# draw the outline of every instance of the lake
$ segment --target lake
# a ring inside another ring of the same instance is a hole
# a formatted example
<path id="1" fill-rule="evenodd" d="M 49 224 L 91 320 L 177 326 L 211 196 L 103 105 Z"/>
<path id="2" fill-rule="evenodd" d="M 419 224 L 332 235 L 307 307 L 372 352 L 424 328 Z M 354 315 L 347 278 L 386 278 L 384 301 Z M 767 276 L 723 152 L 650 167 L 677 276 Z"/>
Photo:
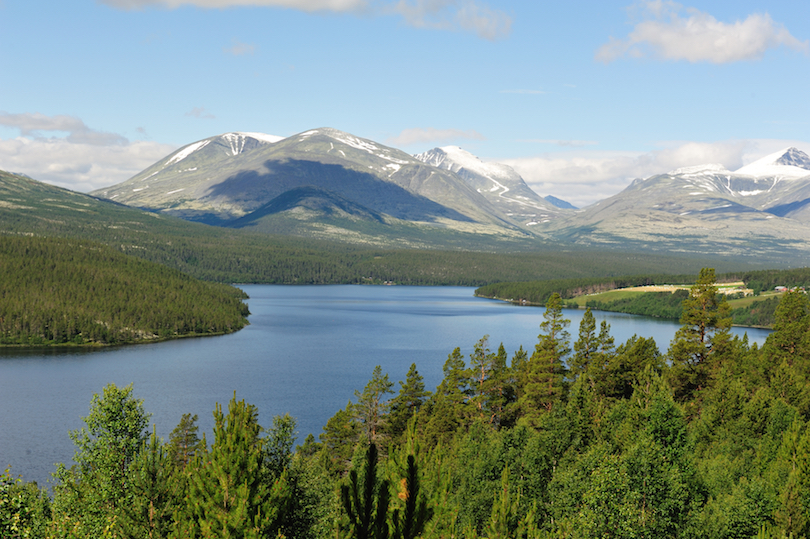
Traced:
<path id="1" fill-rule="evenodd" d="M 75 449 L 67 432 L 84 426 L 81 418 L 88 415 L 91 397 L 112 381 L 121 387 L 133 383 L 135 396 L 142 399 L 159 436 L 166 438 L 184 413 L 198 414 L 201 431 L 207 432 L 210 444 L 215 402 L 226 407 L 233 394 L 258 407 L 260 424 L 270 427 L 273 415 L 289 413 L 298 421 L 299 443 L 310 432 L 317 437 L 328 418 L 354 398 L 354 390 L 362 390 L 377 364 L 395 382 L 402 380 L 413 362 L 432 391 L 442 379 L 442 365 L 456 346 L 468 355 L 482 335 L 490 334 L 490 347 L 494 352 L 502 341 L 510 357 L 520 345 L 531 352 L 536 343 L 544 308 L 518 306 L 473 296 L 473 287 L 300 286 L 242 285 L 250 297 L 250 325 L 236 334 L 94 350 L 0 350 L 0 470 L 11 464 L 13 474 L 45 484 L 58 462 L 70 463 Z M 634 335 L 653 337 L 665 353 L 679 323 L 616 313 L 594 312 L 598 323 L 607 319 L 617 345 Z M 564 310 L 565 317 L 571 320 L 569 331 L 575 341 L 583 311 Z M 734 328 L 736 334 L 748 333 L 751 342 L 764 343 L 768 330 Z"/>

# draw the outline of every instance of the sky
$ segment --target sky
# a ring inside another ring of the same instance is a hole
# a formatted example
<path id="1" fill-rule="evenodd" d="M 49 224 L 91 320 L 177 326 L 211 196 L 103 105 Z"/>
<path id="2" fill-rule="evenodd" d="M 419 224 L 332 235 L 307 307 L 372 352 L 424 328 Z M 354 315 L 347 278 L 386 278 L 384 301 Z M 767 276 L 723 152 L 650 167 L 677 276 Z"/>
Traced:
<path id="1" fill-rule="evenodd" d="M 577 0 L 161 0 L 0 0 L 0 169 L 27 174 L 35 179 L 83 192 L 122 182 L 185 144 L 230 131 L 260 132 L 285 137 L 319 127 L 332 127 L 413 153 L 455 144 L 483 159 L 512 165 L 540 196 L 553 195 L 583 207 L 618 193 L 634 179 L 693 165 L 716 162 L 732 170 L 789 145 L 810 153 L 810 2 L 790 0 L 639 1 Z"/>

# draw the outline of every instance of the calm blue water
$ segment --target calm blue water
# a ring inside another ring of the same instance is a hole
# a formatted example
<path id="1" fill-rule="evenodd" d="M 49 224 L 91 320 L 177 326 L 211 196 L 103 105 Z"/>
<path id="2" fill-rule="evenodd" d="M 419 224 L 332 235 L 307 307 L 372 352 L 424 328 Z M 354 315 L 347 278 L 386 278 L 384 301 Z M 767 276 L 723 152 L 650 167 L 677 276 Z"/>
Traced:
<path id="1" fill-rule="evenodd" d="M 472 287 L 286 286 L 244 285 L 243 289 L 250 295 L 251 325 L 236 334 L 91 351 L 0 351 L 0 470 L 10 464 L 14 473 L 44 485 L 57 462 L 70 463 L 74 449 L 67 431 L 82 428 L 92 395 L 112 381 L 120 386 L 134 383 L 134 394 L 143 400 L 159 435 L 166 438 L 184 413 L 198 413 L 201 430 L 212 433 L 214 403 L 226 404 L 234 394 L 259 408 L 261 424 L 270 426 L 273 415 L 289 413 L 298 420 L 299 442 L 310 432 L 317 436 L 328 419 L 366 385 L 375 365 L 381 365 L 392 381 L 403 380 L 411 363 L 415 363 L 430 390 L 441 381 L 443 363 L 457 345 L 468 355 L 479 338 L 489 333 L 493 352 L 502 341 L 510 356 L 521 345 L 531 351 L 535 345 L 544 310 L 473 297 Z M 677 323 L 614 313 L 595 312 L 597 323 L 607 319 L 618 345 L 634 334 L 654 338 L 664 353 L 678 327 Z M 565 310 L 565 316 L 571 320 L 570 333 L 575 340 L 583 311 Z M 750 341 L 762 343 L 769 332 L 762 330 L 748 330 Z"/>

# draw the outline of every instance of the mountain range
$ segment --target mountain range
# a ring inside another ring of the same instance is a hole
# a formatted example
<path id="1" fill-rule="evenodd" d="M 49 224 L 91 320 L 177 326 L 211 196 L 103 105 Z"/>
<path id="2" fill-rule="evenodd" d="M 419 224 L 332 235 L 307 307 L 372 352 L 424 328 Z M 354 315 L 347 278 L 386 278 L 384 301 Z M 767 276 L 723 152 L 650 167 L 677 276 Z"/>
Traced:
<path id="1" fill-rule="evenodd" d="M 595 245 L 616 244 L 645 250 L 694 252 L 720 252 L 730 254 L 751 254 L 776 256 L 789 251 L 801 252 L 805 257 L 810 249 L 807 239 L 810 233 L 810 157 L 799 149 L 788 148 L 758 160 L 733 172 L 720 165 L 703 165 L 684 168 L 634 181 L 622 192 L 563 219 L 551 223 L 544 231 L 551 236 L 578 244 Z"/>
<path id="2" fill-rule="evenodd" d="M 483 192 L 451 170 L 434 166 L 394 148 L 329 128 L 308 131 L 283 139 L 250 133 L 228 133 L 187 145 L 125 182 L 92 193 L 98 196 L 129 205 L 218 226 L 245 227 L 271 232 L 281 231 L 341 239 L 361 236 L 402 235 L 409 231 L 433 229 L 520 238 L 532 235 L 522 225 L 533 216 L 509 213 L 515 197 L 507 205 L 500 204 L 504 190 L 517 189 L 528 203 L 555 213 L 560 212 L 531 191 L 514 171 L 499 192 Z M 482 177 L 478 183 L 491 181 Z"/>
<path id="3" fill-rule="evenodd" d="M 734 171 L 712 164 L 684 168 L 634 181 L 619 194 L 580 210 L 561 200 L 536 194 L 515 170 L 503 164 L 485 162 L 456 146 L 436 148 L 414 156 L 374 141 L 329 128 L 319 128 L 284 138 L 257 133 L 226 133 L 186 145 L 125 182 L 96 191 L 92 195 L 151 211 L 217 226 L 369 244 L 426 247 L 437 243 L 447 246 L 453 236 L 498 238 L 525 243 L 527 249 L 535 241 L 646 251 L 724 254 L 804 261 L 810 252 L 810 156 L 795 148 L 784 149 Z"/>

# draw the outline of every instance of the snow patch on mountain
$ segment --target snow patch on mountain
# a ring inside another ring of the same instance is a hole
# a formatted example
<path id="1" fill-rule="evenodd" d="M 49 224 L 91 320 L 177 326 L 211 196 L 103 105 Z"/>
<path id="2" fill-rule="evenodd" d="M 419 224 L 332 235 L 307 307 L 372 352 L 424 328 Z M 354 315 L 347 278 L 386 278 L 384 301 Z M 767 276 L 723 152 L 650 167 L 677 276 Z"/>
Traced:
<path id="1" fill-rule="evenodd" d="M 704 164 L 702 165 L 691 166 L 679 168 L 668 173 L 668 174 L 673 176 L 677 175 L 682 176 L 695 176 L 711 174 L 731 174 L 722 164 Z"/>
<path id="2" fill-rule="evenodd" d="M 238 132 L 234 134 L 236 134 L 245 136 L 253 138 L 262 142 L 271 143 L 275 143 L 279 141 L 284 140 L 285 137 L 277 136 L 268 134 L 253 132 Z"/>
<path id="3" fill-rule="evenodd" d="M 421 153 L 414 157 L 419 160 L 431 165 L 458 173 L 462 168 L 485 177 L 493 181 L 511 179 L 518 174 L 506 165 L 495 163 L 485 163 L 476 156 L 457 146 L 446 146 Z"/>
<path id="4" fill-rule="evenodd" d="M 189 145 L 183 148 L 174 155 L 166 164 L 166 166 L 176 163 L 186 158 L 197 150 L 201 149 L 210 143 L 212 141 L 210 139 L 206 139 Z"/>
<path id="5" fill-rule="evenodd" d="M 248 139 L 253 139 L 263 143 L 275 143 L 284 138 L 260 133 L 236 132 L 221 134 L 220 138 L 229 145 L 231 151 L 231 155 L 235 156 L 243 152 Z"/>
<path id="6" fill-rule="evenodd" d="M 798 149 L 791 147 L 765 156 L 737 170 L 736 173 L 739 174 L 757 177 L 776 177 L 786 179 L 796 179 L 810 175 L 810 156 Z"/>

